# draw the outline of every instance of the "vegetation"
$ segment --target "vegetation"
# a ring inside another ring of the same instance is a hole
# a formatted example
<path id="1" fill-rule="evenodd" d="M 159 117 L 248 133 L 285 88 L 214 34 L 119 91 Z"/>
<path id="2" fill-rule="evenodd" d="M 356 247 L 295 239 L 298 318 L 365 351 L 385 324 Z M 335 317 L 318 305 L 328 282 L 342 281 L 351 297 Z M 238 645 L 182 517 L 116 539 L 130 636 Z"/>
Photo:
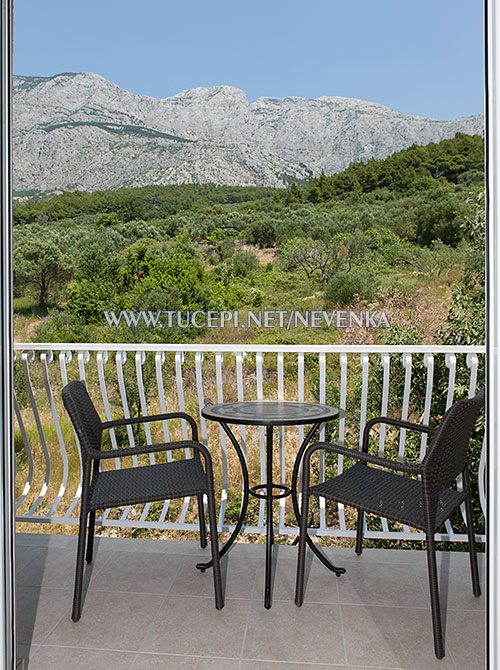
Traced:
<path id="1" fill-rule="evenodd" d="M 311 179 L 304 187 L 293 183 L 289 190 L 207 185 L 155 186 L 96 193 L 73 192 L 14 206 L 15 331 L 17 341 L 80 342 L 176 342 L 195 341 L 285 343 L 483 344 L 484 340 L 484 188 L 482 137 L 459 134 L 453 139 L 423 147 L 415 146 L 382 160 L 353 164 L 341 173 Z M 204 310 L 331 310 L 346 307 L 386 311 L 391 329 L 319 328 L 268 329 L 262 328 L 212 330 L 174 325 L 162 328 L 149 324 L 108 326 L 103 310 L 189 311 Z M 356 445 L 362 372 L 358 364 L 350 368 L 347 404 L 345 444 Z M 419 421 L 424 405 L 427 372 L 423 356 L 413 356 L 411 417 Z M 435 357 L 433 417 L 443 414 L 449 373 L 443 357 Z M 405 380 L 404 366 L 393 357 L 391 364 L 391 413 L 400 417 Z M 382 379 L 381 366 L 370 366 L 369 413 L 380 414 Z M 317 359 L 305 357 L 306 388 L 310 399 L 320 400 Z M 327 403 L 339 404 L 339 360 L 327 365 Z M 458 361 L 455 398 L 464 397 L 468 391 L 465 361 Z M 127 392 L 132 413 L 141 411 L 131 362 Z M 296 393 L 297 361 L 285 361 L 285 387 Z M 407 434 L 406 450 L 410 457 L 418 458 L 421 443 Z M 154 385 L 154 360 L 147 358 L 142 378 Z M 475 436 L 472 469 L 476 473 L 481 445 L 479 431 Z M 239 510 L 238 484 L 233 482 L 230 509 Z M 196 398 L 195 379 L 186 379 L 185 396 Z M 229 396 L 236 388 L 230 372 L 223 377 Z M 20 381 L 18 398 L 24 412 L 29 403 Z M 250 379 L 255 369 L 255 360 L 248 356 L 244 365 Z M 267 366 L 263 377 L 275 384 L 273 365 Z M 388 453 L 398 448 L 398 438 L 389 434 Z M 147 399 L 156 403 L 155 387 L 150 386 Z M 484 384 L 484 364 L 478 372 L 478 384 Z M 97 372 L 89 373 L 89 383 L 97 384 Z M 207 369 L 206 379 L 215 379 L 215 369 Z M 120 397 L 109 399 L 119 412 Z M 327 468 L 334 473 L 336 461 L 327 462 Z"/>

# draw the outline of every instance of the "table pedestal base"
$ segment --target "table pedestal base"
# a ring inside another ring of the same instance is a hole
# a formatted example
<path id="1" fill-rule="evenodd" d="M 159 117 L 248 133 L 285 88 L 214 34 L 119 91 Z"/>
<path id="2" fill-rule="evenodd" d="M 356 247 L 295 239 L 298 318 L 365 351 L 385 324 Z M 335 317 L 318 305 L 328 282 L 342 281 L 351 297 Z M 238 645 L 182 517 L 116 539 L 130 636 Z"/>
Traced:
<path id="1" fill-rule="evenodd" d="M 292 484 L 290 488 L 282 484 L 273 484 L 272 479 L 273 433 L 273 426 L 266 426 L 266 483 L 249 488 L 248 472 L 246 461 L 239 444 L 227 424 L 221 422 L 222 427 L 230 439 L 238 455 L 243 475 L 243 500 L 237 523 L 229 539 L 219 552 L 220 559 L 224 556 L 233 544 L 243 525 L 248 505 L 249 494 L 257 498 L 266 500 L 266 559 L 264 607 L 270 609 L 272 602 L 271 590 L 272 578 L 272 551 L 274 543 L 273 501 L 291 495 L 295 514 L 298 524 L 300 524 L 300 513 L 297 495 L 297 485 L 298 475 L 304 452 L 317 429 L 321 426 L 321 422 L 315 423 L 303 441 L 298 452 L 292 476 Z M 313 542 L 310 536 L 306 535 L 307 544 L 313 552 L 326 567 L 338 576 L 346 572 L 344 568 L 334 566 Z M 197 563 L 196 568 L 203 572 L 207 569 L 212 567 L 212 561 L 204 563 Z M 273 494 L 273 489 L 279 489 L 281 493 Z M 261 489 L 265 493 L 258 493 Z"/>

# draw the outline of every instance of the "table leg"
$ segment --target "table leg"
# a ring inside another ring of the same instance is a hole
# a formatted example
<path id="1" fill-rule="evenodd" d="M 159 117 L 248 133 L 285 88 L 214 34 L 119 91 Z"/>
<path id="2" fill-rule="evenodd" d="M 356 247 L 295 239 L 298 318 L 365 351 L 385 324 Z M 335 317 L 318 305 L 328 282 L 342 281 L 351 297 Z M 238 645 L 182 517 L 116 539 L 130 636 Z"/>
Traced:
<path id="1" fill-rule="evenodd" d="M 270 610 L 271 604 L 272 563 L 272 556 L 274 540 L 273 513 L 273 485 L 272 478 L 273 444 L 273 426 L 266 426 L 266 481 L 267 485 L 266 492 L 266 523 L 267 527 L 266 548 L 265 596 L 265 608 Z"/>
<path id="2" fill-rule="evenodd" d="M 227 424 L 221 422 L 222 427 L 228 436 L 235 449 L 241 466 L 243 482 L 243 497 L 240 511 L 236 525 L 229 539 L 219 551 L 219 558 L 222 558 L 228 551 L 236 539 L 243 525 L 248 505 L 249 495 L 249 483 L 248 470 L 245 457 L 237 440 Z M 196 568 L 203 572 L 207 569 L 212 567 L 213 563 L 211 559 L 209 562 L 196 564 Z M 217 533 L 217 528 L 213 530 Z"/>
<path id="3" fill-rule="evenodd" d="M 294 466 L 292 477 L 291 492 L 294 511 L 298 523 L 300 526 L 300 512 L 298 503 L 297 486 L 297 480 L 304 453 L 315 432 L 318 430 L 322 422 L 316 422 L 308 432 L 299 449 Z M 324 565 L 338 576 L 345 573 L 345 568 L 338 567 L 334 566 L 318 547 L 314 544 L 310 536 L 306 532 L 306 540 L 308 545 L 313 552 Z"/>

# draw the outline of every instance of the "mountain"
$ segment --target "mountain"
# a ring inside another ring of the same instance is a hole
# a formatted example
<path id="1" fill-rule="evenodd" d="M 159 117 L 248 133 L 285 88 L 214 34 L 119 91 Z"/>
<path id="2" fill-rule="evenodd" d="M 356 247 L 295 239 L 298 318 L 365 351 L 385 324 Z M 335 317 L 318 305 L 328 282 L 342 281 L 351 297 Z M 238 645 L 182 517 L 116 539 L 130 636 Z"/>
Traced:
<path id="1" fill-rule="evenodd" d="M 49 78 L 14 76 L 14 189 L 43 191 L 80 189 L 90 191 L 151 184 L 206 183 L 284 187 L 295 181 L 302 181 L 321 173 L 332 174 L 357 161 L 383 157 L 414 144 L 425 144 L 452 137 L 458 132 L 483 134 L 483 117 L 475 116 L 449 121 L 440 121 L 401 113 L 379 104 L 343 97 L 321 97 L 314 100 L 297 97 L 259 99 L 250 104 L 242 90 L 227 86 L 190 89 L 164 99 L 134 95 L 94 73 L 63 73 Z"/>

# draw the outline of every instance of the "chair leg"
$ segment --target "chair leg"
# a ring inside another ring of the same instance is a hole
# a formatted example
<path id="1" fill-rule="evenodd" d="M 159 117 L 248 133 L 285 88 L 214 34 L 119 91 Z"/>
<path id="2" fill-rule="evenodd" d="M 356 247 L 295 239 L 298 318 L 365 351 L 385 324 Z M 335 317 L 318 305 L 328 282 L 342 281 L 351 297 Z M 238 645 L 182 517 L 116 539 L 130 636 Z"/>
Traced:
<path id="1" fill-rule="evenodd" d="M 435 548 L 434 530 L 429 527 L 426 532 L 427 548 L 427 556 L 431 605 L 433 626 L 435 654 L 438 659 L 443 658 L 445 654 L 443 638 L 438 584 L 437 571 Z"/>
<path id="2" fill-rule="evenodd" d="M 93 559 L 94 534 L 95 532 L 95 522 L 96 512 L 94 511 L 89 513 L 88 536 L 87 541 L 86 562 L 91 563 Z"/>
<path id="3" fill-rule="evenodd" d="M 222 582 L 220 566 L 217 522 L 215 508 L 215 501 L 214 496 L 213 485 L 210 481 L 207 494 L 208 502 L 208 512 L 210 528 L 210 537 L 212 560 L 212 566 L 214 582 L 215 598 L 215 603 L 216 609 L 221 610 L 224 606 L 224 598 L 222 590 Z"/>
<path id="4" fill-rule="evenodd" d="M 206 528 L 204 512 L 203 494 L 198 494 L 197 498 L 198 500 L 198 511 L 200 534 L 200 544 L 201 548 L 207 548 Z"/>
<path id="5" fill-rule="evenodd" d="M 358 515 L 356 533 L 356 541 L 355 552 L 358 556 L 362 554 L 363 535 L 364 519 L 364 510 L 358 508 Z"/>
<path id="6" fill-rule="evenodd" d="M 309 493 L 308 489 L 305 489 L 302 494 L 302 501 L 299 531 L 299 542 L 297 568 L 296 582 L 295 603 L 297 607 L 302 607 L 304 596 L 304 580 L 305 564 L 306 542 L 307 526 L 309 507 Z"/>
<path id="7" fill-rule="evenodd" d="M 473 590 L 473 595 L 477 597 L 481 596 L 481 590 L 480 586 L 475 537 L 471 499 L 469 494 L 465 500 L 465 505 L 467 526 L 470 562 Z"/>
<path id="8" fill-rule="evenodd" d="M 82 506 L 80 517 L 78 541 L 76 570 L 75 577 L 74 594 L 72 615 L 72 619 L 75 623 L 81 618 L 83 577 L 84 560 L 87 525 L 87 510 Z"/>

